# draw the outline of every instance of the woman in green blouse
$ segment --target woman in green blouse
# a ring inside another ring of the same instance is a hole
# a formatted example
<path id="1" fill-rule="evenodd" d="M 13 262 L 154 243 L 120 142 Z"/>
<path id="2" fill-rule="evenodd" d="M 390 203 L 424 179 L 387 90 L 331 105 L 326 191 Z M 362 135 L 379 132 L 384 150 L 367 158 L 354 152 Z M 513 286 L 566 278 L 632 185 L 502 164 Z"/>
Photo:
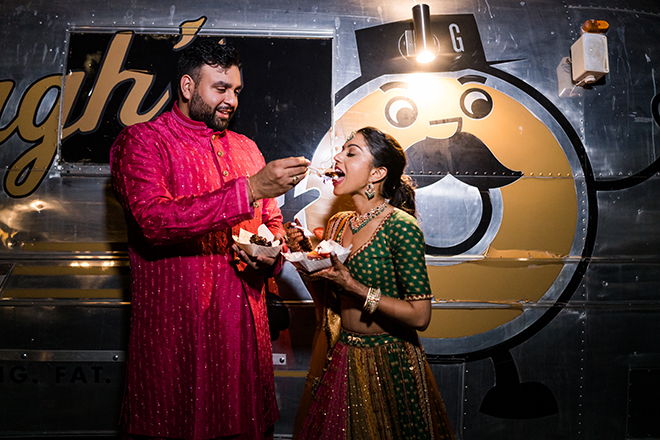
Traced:
<path id="1" fill-rule="evenodd" d="M 426 329 L 430 322 L 432 296 L 425 261 L 425 240 L 416 220 L 414 191 L 407 176 L 402 175 L 407 161 L 403 149 L 393 137 L 373 127 L 364 127 L 350 137 L 335 158 L 334 195 L 351 195 L 355 208 L 355 212 L 341 212 L 331 217 L 326 230 L 326 239 L 331 239 L 352 250 L 344 265 L 332 255 L 332 267 L 314 273 L 309 279 L 310 290 L 316 304 L 320 324 L 294 438 L 307 439 L 453 439 L 444 407 L 416 331 Z"/>

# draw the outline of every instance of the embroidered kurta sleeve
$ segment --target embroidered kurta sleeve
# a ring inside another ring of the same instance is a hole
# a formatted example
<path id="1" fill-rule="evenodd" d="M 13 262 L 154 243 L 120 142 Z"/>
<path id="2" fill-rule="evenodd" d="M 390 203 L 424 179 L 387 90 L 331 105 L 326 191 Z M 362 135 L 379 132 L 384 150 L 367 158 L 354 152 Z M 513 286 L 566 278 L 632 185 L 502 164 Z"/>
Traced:
<path id="1" fill-rule="evenodd" d="M 130 127 L 122 132 L 112 149 L 111 160 L 114 187 L 120 201 L 129 211 L 146 239 L 153 244 L 166 244 L 183 241 L 212 232 L 229 228 L 254 216 L 254 211 L 249 202 L 247 182 L 246 177 L 240 177 L 215 185 L 217 189 L 211 190 L 206 189 L 199 193 L 193 192 L 196 187 L 209 188 L 205 179 L 212 179 L 217 172 L 193 176 L 194 166 L 190 166 L 197 156 L 208 154 L 202 147 L 184 153 L 171 148 L 171 144 L 181 144 L 183 148 L 189 148 L 178 139 L 171 139 L 156 130 Z M 272 213 L 264 210 L 270 221 Z M 197 180 L 199 185 L 190 185 Z"/>

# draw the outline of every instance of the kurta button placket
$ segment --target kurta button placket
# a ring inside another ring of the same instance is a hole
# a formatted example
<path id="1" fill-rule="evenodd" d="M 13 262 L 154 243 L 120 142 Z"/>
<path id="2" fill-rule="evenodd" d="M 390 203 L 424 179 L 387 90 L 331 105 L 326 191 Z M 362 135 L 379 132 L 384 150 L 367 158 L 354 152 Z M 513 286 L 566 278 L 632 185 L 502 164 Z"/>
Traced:
<path id="1" fill-rule="evenodd" d="M 211 140 L 210 144 L 212 149 L 219 158 L 223 158 L 224 154 L 224 152 L 218 148 L 220 148 L 220 146 L 214 142 L 218 139 L 219 135 L 215 134 L 211 136 Z M 229 176 L 229 171 L 224 169 L 221 173 L 225 178 Z M 216 165 L 220 168 L 224 165 L 216 161 Z"/>

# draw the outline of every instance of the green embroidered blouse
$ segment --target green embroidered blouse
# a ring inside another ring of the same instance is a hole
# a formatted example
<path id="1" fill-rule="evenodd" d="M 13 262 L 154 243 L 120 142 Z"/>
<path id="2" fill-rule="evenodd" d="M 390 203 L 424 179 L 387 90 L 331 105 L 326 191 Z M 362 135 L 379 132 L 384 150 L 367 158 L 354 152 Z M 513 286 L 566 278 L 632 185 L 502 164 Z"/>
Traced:
<path id="1" fill-rule="evenodd" d="M 381 289 L 381 294 L 387 296 L 410 301 L 432 299 L 433 297 L 430 286 L 425 259 L 425 242 L 423 233 L 419 227 L 415 218 L 401 210 L 395 208 L 381 223 L 370 239 L 356 251 L 351 254 L 345 263 L 351 274 L 356 280 L 369 287 Z M 340 212 L 331 219 L 328 235 L 339 243 L 351 212 Z"/>

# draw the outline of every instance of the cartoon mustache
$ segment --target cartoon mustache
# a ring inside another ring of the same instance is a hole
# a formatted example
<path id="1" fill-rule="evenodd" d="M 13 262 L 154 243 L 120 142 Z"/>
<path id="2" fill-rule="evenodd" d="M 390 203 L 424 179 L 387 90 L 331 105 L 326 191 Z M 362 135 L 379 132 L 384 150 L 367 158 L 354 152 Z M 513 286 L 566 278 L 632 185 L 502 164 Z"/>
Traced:
<path id="1" fill-rule="evenodd" d="M 433 184 L 450 174 L 457 179 L 482 191 L 492 188 L 498 188 L 511 184 L 523 176 L 522 172 L 509 169 L 500 162 L 479 138 L 469 133 L 461 131 L 446 139 L 440 139 L 428 137 L 411 145 L 405 152 L 407 157 L 407 164 L 405 173 L 413 177 L 419 188 Z"/>

